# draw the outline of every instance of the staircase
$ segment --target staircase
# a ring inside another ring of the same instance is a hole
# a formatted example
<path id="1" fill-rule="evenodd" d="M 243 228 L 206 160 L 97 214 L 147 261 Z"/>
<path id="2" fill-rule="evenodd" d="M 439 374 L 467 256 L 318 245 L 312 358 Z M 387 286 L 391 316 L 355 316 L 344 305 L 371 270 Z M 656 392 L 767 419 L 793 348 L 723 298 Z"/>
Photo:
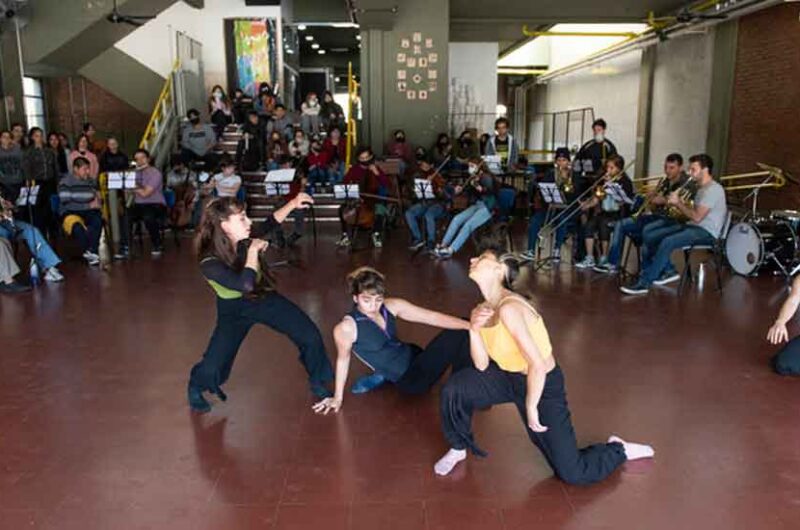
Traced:
<path id="1" fill-rule="evenodd" d="M 277 197 L 267 197 L 264 182 L 268 171 L 241 172 L 242 182 L 246 192 L 247 212 L 249 217 L 255 221 L 264 221 L 275 208 L 275 206 L 279 201 Z M 326 193 L 314 192 L 313 196 L 315 200 L 314 213 L 317 222 L 339 222 L 338 209 L 341 203 L 335 199 L 332 193 Z M 227 153 L 230 157 L 235 157 L 238 143 L 241 138 L 241 133 L 237 125 L 229 125 L 224 132 L 221 140 L 215 149 L 215 153 L 220 156 Z M 287 218 L 286 222 L 292 222 L 292 218 Z"/>

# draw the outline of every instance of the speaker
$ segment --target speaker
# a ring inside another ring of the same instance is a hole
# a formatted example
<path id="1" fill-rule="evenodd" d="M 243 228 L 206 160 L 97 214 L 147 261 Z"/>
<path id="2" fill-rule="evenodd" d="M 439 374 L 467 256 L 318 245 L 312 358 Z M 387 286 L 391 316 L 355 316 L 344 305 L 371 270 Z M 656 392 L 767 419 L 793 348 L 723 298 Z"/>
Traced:
<path id="1" fill-rule="evenodd" d="M 245 0 L 245 6 L 280 6 L 280 0 Z"/>

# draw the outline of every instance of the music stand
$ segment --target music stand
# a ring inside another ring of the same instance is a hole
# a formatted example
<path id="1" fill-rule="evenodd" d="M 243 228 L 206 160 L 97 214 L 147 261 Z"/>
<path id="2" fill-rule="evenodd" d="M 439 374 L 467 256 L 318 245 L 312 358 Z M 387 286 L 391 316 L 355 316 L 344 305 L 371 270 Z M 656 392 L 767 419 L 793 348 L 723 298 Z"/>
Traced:
<path id="1" fill-rule="evenodd" d="M 559 187 L 555 182 L 541 182 L 537 184 L 541 195 L 548 208 L 547 218 L 550 218 L 550 213 L 555 210 L 562 210 L 566 205 L 566 200 Z M 554 231 L 551 243 L 551 255 L 543 259 L 538 259 L 533 263 L 534 270 L 537 271 L 556 260 L 552 249 L 557 238 Z M 538 252 L 541 253 L 541 243 L 537 248 Z"/>

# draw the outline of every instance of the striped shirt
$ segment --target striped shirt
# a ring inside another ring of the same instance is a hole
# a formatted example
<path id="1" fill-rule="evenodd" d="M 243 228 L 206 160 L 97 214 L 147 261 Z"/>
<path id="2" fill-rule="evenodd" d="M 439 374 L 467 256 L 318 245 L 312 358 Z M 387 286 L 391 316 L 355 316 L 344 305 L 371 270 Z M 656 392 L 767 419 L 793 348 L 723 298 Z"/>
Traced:
<path id="1" fill-rule="evenodd" d="M 72 174 L 67 174 L 60 182 L 58 188 L 58 192 L 60 203 L 60 213 L 62 216 L 68 213 L 77 212 L 82 212 L 97 208 L 90 206 L 96 196 L 96 180 L 92 179 L 81 180 Z"/>

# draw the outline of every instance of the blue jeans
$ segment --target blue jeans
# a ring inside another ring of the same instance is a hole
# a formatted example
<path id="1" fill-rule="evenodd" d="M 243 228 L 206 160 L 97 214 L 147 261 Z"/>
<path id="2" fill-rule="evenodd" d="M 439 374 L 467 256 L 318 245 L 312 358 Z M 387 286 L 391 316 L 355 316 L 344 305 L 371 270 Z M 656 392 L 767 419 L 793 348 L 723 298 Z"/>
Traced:
<path id="1" fill-rule="evenodd" d="M 410 207 L 405 213 L 405 218 L 412 235 L 413 243 L 417 243 L 423 239 L 419 227 L 419 218 L 424 217 L 426 230 L 427 242 L 429 246 L 433 245 L 436 239 L 436 224 L 438 220 L 444 216 L 446 212 L 444 207 L 438 203 L 424 203 L 420 202 Z"/>
<path id="2" fill-rule="evenodd" d="M 491 219 L 492 215 L 483 202 L 479 201 L 466 209 L 454 217 L 449 225 L 441 245 L 447 247 L 451 247 L 453 252 L 457 252 L 464 244 L 469 236 L 477 229 Z"/>
<path id="3" fill-rule="evenodd" d="M 54 266 L 58 265 L 61 261 L 57 255 L 50 246 L 46 239 L 38 229 L 32 225 L 21 221 L 15 221 L 14 224 L 19 230 L 14 234 L 8 224 L 4 223 L 0 224 L 0 238 L 4 238 L 11 241 L 19 237 L 24 240 L 34 258 L 41 269 L 46 270 Z"/>
<path id="4" fill-rule="evenodd" d="M 539 233 L 547 217 L 547 210 L 543 209 L 535 212 L 530 218 L 528 230 L 528 251 L 535 252 L 538 242 Z M 575 220 L 572 219 L 562 224 L 558 229 L 556 233 L 555 248 L 559 250 L 566 240 L 569 230 L 575 228 Z M 555 222 L 560 222 L 560 219 Z"/>
<path id="5" fill-rule="evenodd" d="M 654 256 L 648 266 L 643 269 L 640 276 L 640 281 L 648 285 L 663 275 L 670 263 L 670 257 L 673 251 L 689 245 L 710 245 L 715 242 L 715 238 L 707 231 L 700 227 L 692 225 L 684 225 L 680 230 L 669 235 L 662 239 L 658 246 Z"/>
<path id="6" fill-rule="evenodd" d="M 340 161 L 340 162 L 332 164 L 327 171 L 329 176 L 330 181 L 334 184 L 341 183 L 344 177 L 345 169 L 344 162 Z"/>
<path id="7" fill-rule="evenodd" d="M 318 184 L 326 184 L 330 181 L 330 177 L 327 169 L 320 167 L 316 167 L 308 171 L 309 183 L 313 185 Z"/>
<path id="8" fill-rule="evenodd" d="M 615 224 L 608 256 L 608 261 L 610 265 L 618 266 L 624 246 L 626 237 L 630 237 L 635 242 L 641 245 L 643 233 L 646 227 L 662 227 L 672 222 L 660 216 L 652 215 L 642 215 L 637 218 L 628 217 Z"/>
<path id="9" fill-rule="evenodd" d="M 653 260 L 661 241 L 665 238 L 682 230 L 684 225 L 667 218 L 660 221 L 648 224 L 642 231 L 642 268 L 646 268 Z"/>

